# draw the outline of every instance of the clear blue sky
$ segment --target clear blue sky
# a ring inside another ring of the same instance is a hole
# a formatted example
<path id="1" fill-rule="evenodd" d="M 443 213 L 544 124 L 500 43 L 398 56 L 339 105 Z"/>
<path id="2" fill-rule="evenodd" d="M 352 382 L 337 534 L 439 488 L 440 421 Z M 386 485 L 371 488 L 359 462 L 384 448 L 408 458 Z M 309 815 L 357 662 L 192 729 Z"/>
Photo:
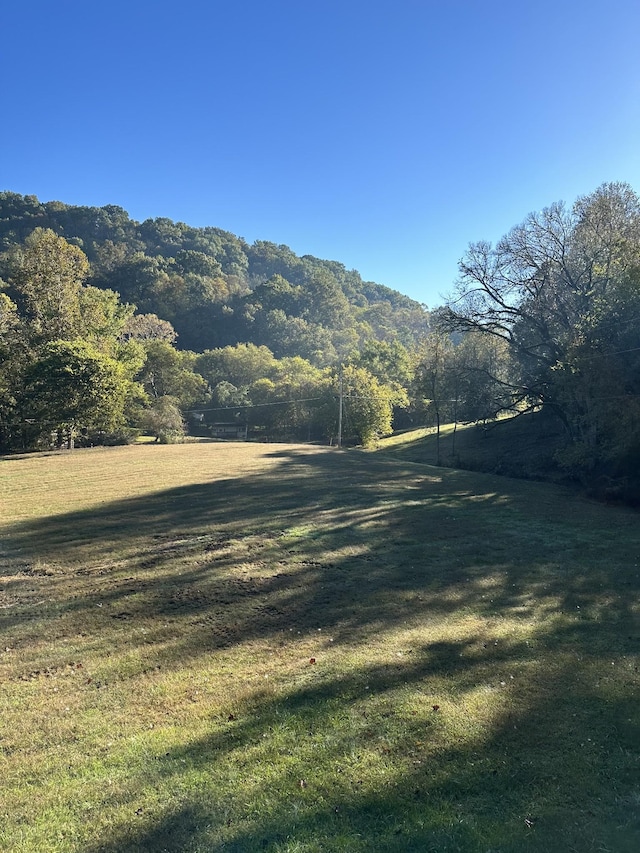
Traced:
<path id="1" fill-rule="evenodd" d="M 0 141 L 0 189 L 81 205 L 118 204 L 139 220 L 158 216 L 226 229 L 249 240 L 262 239 L 289 245 L 295 252 L 334 260 L 434 307 L 453 286 L 459 260 L 471 240 L 495 240 L 530 212 L 561 199 L 570 202 L 606 181 L 624 180 L 640 191 L 640 2 L 634 0 L 303 0 L 30 0 L 8 0 L 3 4 L 0 67 L 3 82 Z"/>

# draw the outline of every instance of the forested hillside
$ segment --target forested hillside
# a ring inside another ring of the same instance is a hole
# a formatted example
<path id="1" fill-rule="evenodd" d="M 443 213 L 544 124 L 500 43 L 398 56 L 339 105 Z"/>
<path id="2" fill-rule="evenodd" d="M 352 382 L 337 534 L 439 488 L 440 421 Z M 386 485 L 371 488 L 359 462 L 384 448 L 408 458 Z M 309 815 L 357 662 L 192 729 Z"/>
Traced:
<path id="1" fill-rule="evenodd" d="M 387 432 L 408 401 L 406 391 L 410 376 L 410 354 L 429 325 L 425 307 L 382 285 L 366 281 L 337 262 L 296 256 L 288 247 L 262 241 L 251 244 L 217 227 L 196 228 L 164 218 L 137 223 L 120 206 L 80 207 L 4 192 L 0 201 L 0 450 L 125 441 L 143 430 L 163 441 L 178 440 L 186 428 L 204 435 L 218 434 L 212 425 L 223 420 L 263 437 L 332 440 L 340 422 L 336 401 L 340 392 L 351 400 L 342 423 L 346 438 L 366 443 Z"/>
<path id="2" fill-rule="evenodd" d="M 110 205 L 102 207 L 71 206 L 57 201 L 41 202 L 35 197 L 6 192 L 0 193 L 0 251 L 22 243 L 35 228 L 50 229 L 83 250 L 91 265 L 89 284 L 117 292 L 123 302 L 134 304 L 140 313 L 154 313 L 173 324 L 179 349 L 198 351 L 249 342 L 266 346 L 277 356 L 300 356 L 321 367 L 336 363 L 370 338 L 412 345 L 425 330 L 425 310 L 416 302 L 382 285 L 363 281 L 357 272 L 347 270 L 342 264 L 309 256 L 298 257 L 287 246 L 261 241 L 250 244 L 229 232 L 213 227 L 196 228 L 163 217 L 136 223 L 121 207 Z"/>

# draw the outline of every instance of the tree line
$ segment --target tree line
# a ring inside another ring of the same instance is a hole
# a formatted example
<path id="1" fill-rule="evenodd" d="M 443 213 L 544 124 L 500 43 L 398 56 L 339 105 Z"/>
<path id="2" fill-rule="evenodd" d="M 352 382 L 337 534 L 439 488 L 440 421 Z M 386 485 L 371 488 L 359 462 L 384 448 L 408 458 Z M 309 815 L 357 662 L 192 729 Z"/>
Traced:
<path id="1" fill-rule="evenodd" d="M 336 262 L 296 256 L 288 247 L 259 241 L 252 245 L 218 228 L 195 229 L 163 218 L 136 224 L 120 207 L 78 208 L 9 193 L 0 193 L 0 359 L 0 451 L 68 444 L 125 441 L 143 429 L 164 441 L 176 440 L 186 428 L 205 435 L 217 421 L 242 424 L 255 437 L 330 441 L 336 438 L 341 397 L 346 437 L 367 444 L 394 428 L 478 421 L 542 410 L 562 424 L 565 440 L 555 449 L 556 464 L 572 478 L 608 484 L 609 493 L 631 494 L 640 478 L 639 406 L 640 206 L 638 196 L 626 183 L 606 184 L 569 206 L 559 203 L 529 216 L 494 245 L 472 242 L 460 263 L 460 277 L 447 303 L 432 312 L 383 286 L 365 281 Z"/>
<path id="2" fill-rule="evenodd" d="M 398 427 L 421 423 L 431 410 L 444 411 L 440 385 L 428 384 L 430 343 L 428 314 L 421 308 L 423 332 L 411 347 L 403 344 L 398 330 L 386 329 L 386 339 L 368 336 L 326 365 L 324 357 L 307 358 L 300 354 L 278 355 L 259 339 L 196 351 L 178 347 L 178 334 L 172 323 L 154 312 L 140 313 L 134 304 L 123 301 L 119 292 L 94 283 L 97 279 L 90 262 L 81 247 L 48 229 L 37 227 L 19 243 L 12 244 L 0 257 L 0 451 L 126 442 L 144 431 L 163 441 L 180 440 L 185 431 L 210 436 L 216 423 L 238 424 L 254 438 L 336 441 L 339 427 L 345 440 L 367 445 Z M 467 373 L 466 395 L 459 405 L 460 416 L 473 418 L 490 414 L 478 385 L 473 403 L 469 389 L 472 384 Z M 456 361 L 462 390 L 462 374 L 486 347 L 469 335 L 455 351 L 466 356 Z M 277 288 L 288 290 L 294 286 L 282 279 Z"/>
<path id="3" fill-rule="evenodd" d="M 9 245 L 0 260 L 0 451 L 124 442 L 145 431 L 164 441 L 178 440 L 187 429 L 207 436 L 213 423 L 225 420 L 244 424 L 256 437 L 331 440 L 337 435 L 338 395 L 343 398 L 345 425 L 352 440 L 366 444 L 392 429 L 393 410 L 405 400 L 401 384 L 389 378 L 409 352 L 394 333 L 391 343 L 371 337 L 329 365 L 325 353 L 312 360 L 297 354 L 278 356 L 263 343 L 249 341 L 196 351 L 178 347 L 178 333 L 171 322 L 153 312 L 141 313 L 133 303 L 123 301 L 119 293 L 102 285 L 82 248 L 47 228 L 37 227 L 20 242 Z M 383 377 L 379 366 L 386 358 L 387 374 Z M 158 307 L 150 300 L 146 307 Z"/>

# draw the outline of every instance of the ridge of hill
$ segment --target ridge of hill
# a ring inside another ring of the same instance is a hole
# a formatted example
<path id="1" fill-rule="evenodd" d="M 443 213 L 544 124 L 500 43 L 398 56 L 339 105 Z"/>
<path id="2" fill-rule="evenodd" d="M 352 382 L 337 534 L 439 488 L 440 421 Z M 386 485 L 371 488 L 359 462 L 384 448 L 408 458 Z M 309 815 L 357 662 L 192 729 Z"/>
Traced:
<path id="1" fill-rule="evenodd" d="M 91 285 L 118 292 L 123 300 L 135 304 L 140 313 L 153 313 L 173 323 L 181 349 L 200 351 L 244 342 L 267 346 L 278 357 L 299 355 L 318 365 L 329 364 L 370 338 L 411 346 L 423 332 L 429 319 L 423 305 L 382 284 L 363 280 L 358 272 L 336 261 L 318 259 L 310 255 L 298 256 L 287 246 L 259 240 L 249 245 L 244 239 L 217 227 L 195 227 L 163 217 L 137 222 L 117 204 L 98 207 L 68 205 L 59 201 L 42 202 L 35 196 L 0 191 L 0 251 L 22 242 L 36 228 L 48 228 L 82 249 L 90 261 L 92 272 Z"/>

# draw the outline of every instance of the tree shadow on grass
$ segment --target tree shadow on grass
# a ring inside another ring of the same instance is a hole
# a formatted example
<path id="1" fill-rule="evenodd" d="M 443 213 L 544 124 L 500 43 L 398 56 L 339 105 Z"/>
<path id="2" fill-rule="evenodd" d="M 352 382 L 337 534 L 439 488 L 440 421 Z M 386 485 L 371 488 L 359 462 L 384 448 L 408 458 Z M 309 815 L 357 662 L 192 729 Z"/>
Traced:
<path id="1" fill-rule="evenodd" d="M 472 736 L 462 734 L 457 742 L 433 749 L 453 702 L 464 701 L 466 691 L 486 678 L 481 661 L 464 662 L 473 640 L 428 646 L 402 667 L 364 666 L 343 678 L 326 677 L 281 696 L 256 696 L 253 705 L 208 735 L 158 756 L 139 786 L 170 786 L 186 765 L 200 777 L 222 763 L 243 762 L 243 757 L 261 747 L 264 760 L 269 761 L 271 739 L 275 750 L 283 749 L 281 728 L 290 725 L 287 766 L 276 776 L 256 787 L 248 762 L 236 785 L 203 797 L 195 794 L 188 810 L 156 819 L 158 824 L 133 834 L 129 828 L 107 846 L 91 847 L 86 853 L 176 850 L 162 844 L 163 827 L 170 825 L 186 851 L 224 851 L 236 853 L 266 850 L 387 851 L 561 851 L 635 853 L 640 835 L 640 810 L 633 794 L 637 758 L 637 707 L 629 698 L 612 701 L 602 695 L 571 664 L 547 677 L 543 668 L 529 657 L 529 677 L 546 679 L 534 702 L 506 704 L 486 732 Z M 398 691 L 419 690 L 427 677 L 438 672 L 456 677 L 458 695 L 438 697 L 443 705 L 432 706 L 433 696 L 424 696 L 424 707 L 411 717 L 397 702 Z M 527 653 L 522 647 L 503 653 L 504 662 Z M 624 767 L 612 751 L 625 749 L 630 755 Z M 367 774 L 374 765 L 378 784 L 369 784 Z M 489 689 L 518 690 L 518 684 L 502 688 L 495 682 Z M 636 725 L 619 726 L 627 714 Z M 613 717 L 618 722 L 614 731 L 606 722 Z M 184 822 L 184 815 L 198 817 Z"/>
<path id="2" fill-rule="evenodd" d="M 206 813 L 187 804 L 184 808 L 164 814 L 149 821 L 142 811 L 137 819 L 138 827 L 131 827 L 117 839 L 110 838 L 90 849 L 96 853 L 188 853 L 199 837 L 208 817 Z"/>
<path id="3" fill-rule="evenodd" d="M 12 525 L 4 539 L 9 550 L 30 556 L 15 575 L 17 607 L 3 612 L 4 627 L 40 631 L 44 623 L 61 620 L 58 633 L 78 627 L 117 645 L 128 625 L 144 623 L 149 631 L 138 640 L 146 666 L 157 642 L 162 665 L 183 666 L 188 658 L 250 640 L 321 629 L 338 644 L 364 642 L 395 624 L 438 620 L 467 609 L 490 622 L 508 615 L 523 620 L 552 613 L 571 619 L 559 638 L 550 635 L 541 640 L 548 647 L 570 640 L 588 655 L 602 652 L 599 638 L 611 639 L 603 625 L 614 623 L 619 650 L 633 650 L 640 634 L 634 603 L 639 586 L 638 557 L 640 542 L 636 513 L 607 510 L 576 499 L 563 505 L 563 491 L 484 476 L 388 463 L 360 454 L 307 454 L 294 451 L 276 452 L 283 464 L 266 474 L 196 484 L 136 497 L 86 511 L 62 514 Z M 30 610 L 28 594 L 21 604 L 19 589 L 31 589 L 32 598 L 50 597 Z M 54 565 L 53 576 L 37 577 L 37 562 Z"/>
<path id="4" fill-rule="evenodd" d="M 631 771 L 637 763 L 637 713 L 631 701 L 637 672 L 628 667 L 628 689 L 608 688 L 601 661 L 629 665 L 640 634 L 635 607 L 640 543 L 636 514 L 595 507 L 549 487 L 381 461 L 361 454 L 312 454 L 277 451 L 282 464 L 267 473 L 166 490 L 82 512 L 13 525 L 8 531 L 8 548 L 62 567 L 60 577 L 17 576 L 18 583 L 57 589 L 58 597 L 44 613 L 35 611 L 24 641 L 55 619 L 59 634 L 79 626 L 117 648 L 130 624 L 148 625 L 145 637 L 126 636 L 127 645 L 167 666 L 181 668 L 203 655 L 250 641 L 286 642 L 290 634 L 318 632 L 318 665 L 306 677 L 275 694 L 255 694 L 250 706 L 230 709 L 230 721 L 212 720 L 212 734 L 165 754 L 146 770 L 139 787 L 170 785 L 189 767 L 206 776 L 208 764 L 237 761 L 248 751 L 261 751 L 285 718 L 291 725 L 287 774 L 251 789 L 253 800 L 266 803 L 262 815 L 250 809 L 241 791 L 221 791 L 212 804 L 194 792 L 184 810 L 161 816 L 137 833 L 125 828 L 116 842 L 92 850 L 162 850 L 162 831 L 189 850 L 364 850 L 376 838 L 378 850 L 634 850 L 639 837 Z M 467 611 L 481 624 L 461 639 L 435 639 L 383 664 L 361 663 L 337 677 L 322 659 L 334 650 L 363 646 L 404 625 L 434 624 Z M 468 702 L 485 689 L 495 696 L 496 713 L 481 733 L 433 751 L 429 739 L 451 703 Z M 528 640 L 498 636 L 501 618 L 539 623 Z M 326 772 L 320 787 L 306 777 L 310 758 L 307 739 Z M 380 785 L 366 785 L 367 763 L 357 756 L 366 756 L 381 769 Z M 6 624 L 20 637 L 28 610 L 23 606 Z M 527 690 L 505 703 L 512 671 Z M 594 802 L 577 803 L 571 787 L 582 777 L 581 795 Z M 397 697 L 404 697 L 403 720 L 393 726 Z M 382 772 L 387 755 L 394 766 L 386 781 Z M 415 720 L 406 708 L 409 693 L 417 708 Z M 573 762 L 565 783 L 562 764 Z"/>
<path id="5" fill-rule="evenodd" d="M 637 636 L 632 593 L 638 589 L 638 566 L 611 564 L 611 546 L 621 535 L 629 537 L 628 556 L 639 539 L 634 516 L 619 512 L 608 529 L 592 523 L 593 507 L 582 501 L 574 518 L 563 511 L 560 491 L 547 507 L 549 488 L 468 474 L 381 462 L 360 454 L 305 454 L 277 452 L 283 464 L 269 473 L 165 490 L 82 511 L 12 525 L 4 538 L 10 551 L 28 555 L 31 562 L 53 563 L 53 578 L 34 578 L 31 566 L 19 568 L 15 586 L 61 591 L 55 617 L 66 616 L 108 634 L 110 624 L 143 619 L 180 626 L 180 638 L 163 647 L 164 663 L 172 653 L 180 665 L 193 654 L 288 630 L 305 631 L 318 627 L 336 634 L 335 641 L 365 639 L 389 624 L 418 618 L 435 619 L 468 607 L 487 618 L 546 609 L 581 615 L 582 631 L 598 619 L 618 620 L 621 634 Z M 24 608 L 4 612 L 6 626 L 19 625 L 30 613 Z M 37 621 L 48 616 L 41 606 L 30 615 Z M 82 594 L 69 594 L 74 583 Z"/>

